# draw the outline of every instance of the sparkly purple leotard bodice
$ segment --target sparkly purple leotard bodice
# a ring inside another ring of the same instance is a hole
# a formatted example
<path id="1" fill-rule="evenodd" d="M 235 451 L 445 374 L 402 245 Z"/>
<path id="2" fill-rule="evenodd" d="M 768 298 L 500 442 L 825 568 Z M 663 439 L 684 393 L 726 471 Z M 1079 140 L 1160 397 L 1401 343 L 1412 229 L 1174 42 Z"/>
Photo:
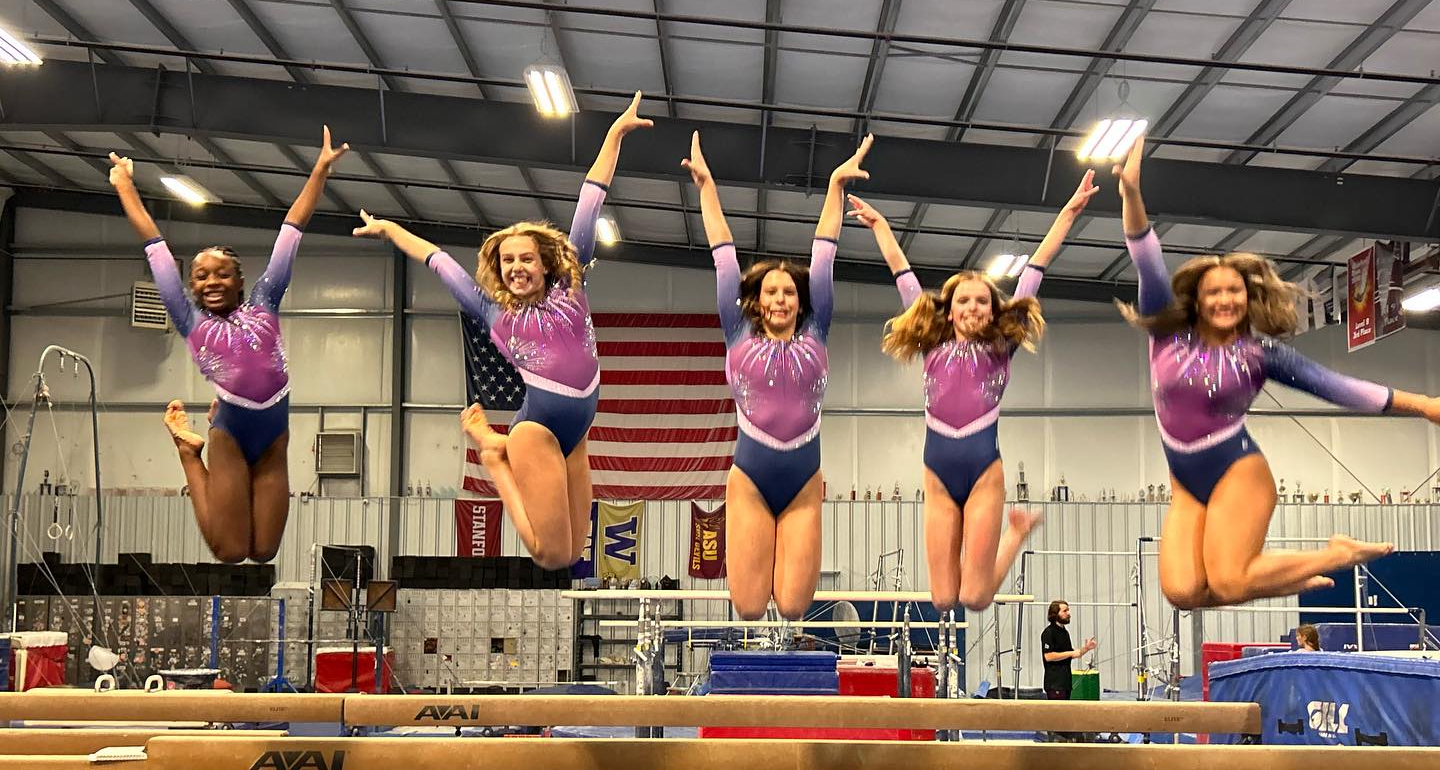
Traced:
<path id="1" fill-rule="evenodd" d="M 148 262 L 167 312 L 186 343 L 202 374 L 214 386 L 219 399 L 238 406 L 258 410 L 271 407 L 289 394 L 287 362 L 279 325 L 278 308 L 289 283 L 293 262 L 302 234 L 298 226 L 286 221 L 277 237 L 269 263 L 250 293 L 249 299 L 225 316 L 217 315 L 196 305 L 182 280 L 173 256 L 164 240 L 158 237 L 144 244 Z"/>
<path id="2" fill-rule="evenodd" d="M 827 338 L 833 310 L 833 267 L 837 246 L 834 240 L 817 238 L 812 243 L 812 258 L 809 270 L 810 314 L 789 340 L 774 339 L 754 331 L 751 321 L 740 308 L 740 272 L 733 243 L 717 244 L 711 248 L 716 270 L 718 310 L 727 345 L 726 376 L 736 405 L 738 426 L 748 437 L 775 450 L 788 450 L 803 446 L 818 435 L 828 374 Z"/>
<path id="3" fill-rule="evenodd" d="M 1268 378 L 1343 407 L 1359 412 L 1378 413 L 1387 410 L 1394 392 L 1390 388 L 1330 371 L 1280 341 L 1244 334 L 1224 346 L 1209 345 L 1192 329 L 1169 335 L 1152 335 L 1149 341 L 1152 392 L 1162 439 L 1173 451 L 1194 452 L 1216 445 L 1243 430 L 1245 414 Z M 1168 272 L 1163 261 L 1161 244 L 1152 229 L 1139 236 L 1127 238 L 1127 246 L 1139 277 L 1138 311 L 1143 315 L 1154 315 L 1173 301 Z"/>
<path id="4" fill-rule="evenodd" d="M 927 426 L 941 435 L 951 438 L 961 438 L 975 433 L 995 423 L 999 414 L 999 405 L 1009 380 L 1010 361 L 1016 347 L 1005 342 L 999 346 L 989 341 L 954 338 L 942 343 L 926 353 L 924 362 L 926 415 Z M 909 308 L 922 294 L 921 287 L 913 271 L 905 270 L 894 277 L 905 308 Z M 1028 264 L 1023 271 L 1014 297 L 1034 297 L 1043 277 L 1043 269 Z"/>
<path id="5" fill-rule="evenodd" d="M 431 269 L 438 275 L 466 313 L 485 322 L 495 345 L 517 369 L 526 385 L 553 393 L 574 397 L 589 396 L 599 385 L 599 369 L 595 335 L 584 287 L 572 287 L 568 279 L 557 280 L 539 302 L 526 304 L 512 310 L 504 309 L 478 286 L 472 276 L 444 251 L 437 251 L 425 260 Z M 587 268 L 592 260 L 595 242 L 595 223 L 606 194 L 606 187 L 588 179 L 582 188 L 569 235 L 582 269 Z"/>

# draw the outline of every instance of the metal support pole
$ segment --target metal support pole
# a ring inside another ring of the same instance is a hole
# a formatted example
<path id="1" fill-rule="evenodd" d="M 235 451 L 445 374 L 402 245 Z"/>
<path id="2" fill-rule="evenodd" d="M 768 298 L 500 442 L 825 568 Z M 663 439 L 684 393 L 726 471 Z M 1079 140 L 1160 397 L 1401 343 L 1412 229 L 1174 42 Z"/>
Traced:
<path id="1" fill-rule="evenodd" d="M 1364 612 L 1366 585 L 1361 566 L 1356 565 L 1353 569 L 1355 600 L 1355 624 L 1357 637 L 1356 652 L 1365 652 L 1364 633 Z"/>
<path id="2" fill-rule="evenodd" d="M 899 641 L 897 655 L 897 695 L 901 698 L 907 698 L 912 697 L 911 677 L 910 673 L 912 658 L 912 653 L 910 631 L 910 606 L 907 602 L 904 608 L 901 632 L 902 636 Z"/>
<path id="3" fill-rule="evenodd" d="M 1138 687 L 1137 700 L 1149 700 L 1147 689 L 1147 675 L 1148 637 L 1145 621 L 1145 591 L 1143 562 L 1145 537 L 1137 539 L 1135 561 L 1136 567 L 1134 584 L 1136 588 L 1137 626 L 1135 675 Z"/>
<path id="4" fill-rule="evenodd" d="M 1023 617 L 1025 602 L 1016 602 L 1015 611 L 1015 638 L 1013 647 L 1014 661 L 1012 669 L 1017 699 L 1022 667 L 1023 629 Z M 1018 595 L 1025 594 L 1027 579 L 1028 560 L 1029 552 L 1022 552 L 1020 556 L 1020 569 L 1016 579 L 1014 592 Z"/>
<path id="5" fill-rule="evenodd" d="M 1180 637 L 1181 623 L 1180 610 L 1172 607 L 1172 639 L 1170 655 L 1170 664 L 1167 688 L 1167 696 L 1171 701 L 1180 701 Z"/>

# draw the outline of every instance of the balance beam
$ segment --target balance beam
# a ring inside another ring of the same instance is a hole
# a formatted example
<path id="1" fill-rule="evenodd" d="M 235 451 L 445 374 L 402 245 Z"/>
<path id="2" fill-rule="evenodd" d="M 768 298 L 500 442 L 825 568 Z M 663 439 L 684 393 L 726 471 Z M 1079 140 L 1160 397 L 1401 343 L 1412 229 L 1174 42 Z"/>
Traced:
<path id="1" fill-rule="evenodd" d="M 0 729 L 0 756 L 17 755 L 80 755 L 85 756 L 104 748 L 118 746 L 142 746 L 151 738 L 159 736 L 184 737 L 202 737 L 218 739 L 240 736 L 251 738 L 273 738 L 286 736 L 285 731 L 106 729 Z"/>
<path id="2" fill-rule="evenodd" d="M 343 721 L 349 726 L 467 726 L 580 724 L 602 726 L 846 727 L 851 728 L 913 729 L 1032 730 L 1087 732 L 1176 732 L 1260 734 L 1260 708 L 1255 703 L 1120 702 L 1028 701 L 810 696 L 542 696 L 534 695 L 444 696 L 366 695 L 347 699 Z"/>
<path id="3" fill-rule="evenodd" d="M 218 723 L 243 722 L 340 722 L 343 712 L 344 694 L 240 694 L 227 691 L 166 691 L 155 693 L 124 691 L 97 693 L 86 690 L 82 696 L 60 691 L 36 690 L 23 693 L 0 693 L 0 723 L 18 720 L 38 720 L 104 722 L 145 722 L 176 721 Z"/>
<path id="4" fill-rule="evenodd" d="M 560 598 L 578 599 L 636 600 L 640 599 L 696 601 L 705 600 L 729 600 L 730 596 L 728 590 L 710 589 L 643 590 L 614 589 L 599 589 L 595 590 L 564 590 Z M 908 591 L 837 590 L 820 590 L 813 595 L 813 601 L 845 601 L 923 603 L 931 602 L 930 592 Z M 1020 603 L 1032 601 L 1036 598 L 1028 594 L 998 594 L 993 598 L 996 604 Z"/>
<path id="5" fill-rule="evenodd" d="M 1387 747 L 1341 748 L 1322 746 L 1313 747 L 1061 744 L 1028 744 L 778 740 L 572 739 L 507 740 L 384 738 L 315 739 L 299 738 L 210 741 L 200 738 L 156 737 L 147 744 L 145 761 L 115 765 L 123 770 L 294 770 L 392 770 L 397 767 L 484 767 L 488 770 L 532 770 L 536 768 L 586 768 L 590 770 L 629 770 L 658 767 L 721 768 L 741 766 L 763 767 L 767 770 L 853 770 L 857 768 L 905 768 L 909 770 L 1015 770 L 1050 767 L 1072 770 L 1216 770 L 1306 770 L 1334 766 L 1380 770 L 1432 770 L 1440 765 L 1440 749 Z"/>

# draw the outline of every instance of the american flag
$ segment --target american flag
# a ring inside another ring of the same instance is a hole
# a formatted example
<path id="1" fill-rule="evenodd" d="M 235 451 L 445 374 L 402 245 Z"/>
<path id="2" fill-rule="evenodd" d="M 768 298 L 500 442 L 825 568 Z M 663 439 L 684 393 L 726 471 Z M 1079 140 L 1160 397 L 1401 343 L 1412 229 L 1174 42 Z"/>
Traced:
<path id="1" fill-rule="evenodd" d="M 738 431 L 734 403 L 725 380 L 725 349 L 716 314 L 598 313 L 592 314 L 601 369 L 600 398 L 588 445 L 594 498 L 615 500 L 723 499 L 726 480 Z M 482 404 L 492 425 L 502 431 L 523 399 L 524 385 L 513 368 L 493 344 L 484 325 L 462 314 L 468 400 Z M 473 444 L 466 445 L 462 488 L 471 494 L 492 498 L 497 494 Z"/>

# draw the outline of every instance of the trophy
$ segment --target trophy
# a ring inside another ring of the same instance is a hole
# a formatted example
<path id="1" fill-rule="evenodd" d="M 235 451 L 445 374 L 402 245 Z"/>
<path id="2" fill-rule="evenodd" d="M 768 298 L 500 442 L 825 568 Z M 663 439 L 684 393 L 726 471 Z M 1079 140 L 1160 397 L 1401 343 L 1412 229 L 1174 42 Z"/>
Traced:
<path id="1" fill-rule="evenodd" d="M 1025 470 L 1023 461 L 1018 463 L 1018 480 L 1016 486 L 1016 500 L 1019 502 L 1029 502 L 1029 490 L 1025 475 Z"/>

